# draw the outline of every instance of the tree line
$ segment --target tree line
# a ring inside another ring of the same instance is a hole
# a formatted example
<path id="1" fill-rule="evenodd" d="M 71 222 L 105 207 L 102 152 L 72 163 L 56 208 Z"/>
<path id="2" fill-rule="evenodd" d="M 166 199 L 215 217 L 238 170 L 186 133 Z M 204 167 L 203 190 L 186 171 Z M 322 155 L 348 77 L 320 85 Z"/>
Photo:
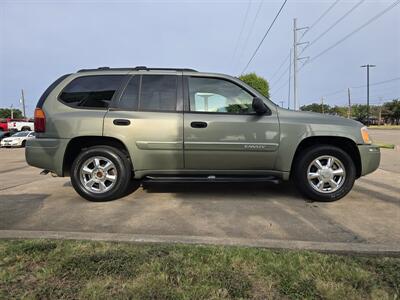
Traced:
<path id="1" fill-rule="evenodd" d="M 309 111 L 328 114 L 351 118 L 364 123 L 367 121 L 367 105 L 361 104 L 357 104 L 351 105 L 351 109 L 347 106 L 332 106 L 325 104 L 312 103 L 308 105 L 304 105 L 300 107 L 300 110 L 305 111 Z M 391 124 L 400 125 L 400 99 L 394 99 L 381 105 L 370 105 L 370 124 Z"/>
<path id="2" fill-rule="evenodd" d="M 11 109 L 7 108 L 0 108 L 0 119 L 4 119 L 11 118 Z M 13 109 L 13 118 L 16 119 L 22 119 L 23 117 L 22 111 L 18 109 Z"/>

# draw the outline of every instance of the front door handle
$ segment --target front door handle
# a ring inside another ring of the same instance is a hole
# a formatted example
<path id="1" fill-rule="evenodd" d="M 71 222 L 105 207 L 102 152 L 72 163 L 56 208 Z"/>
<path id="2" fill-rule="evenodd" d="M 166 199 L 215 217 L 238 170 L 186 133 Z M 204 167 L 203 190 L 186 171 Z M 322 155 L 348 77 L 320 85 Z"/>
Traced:
<path id="1" fill-rule="evenodd" d="M 205 128 L 207 127 L 207 123 L 206 122 L 198 121 L 193 121 L 195 122 L 191 122 L 191 127 L 194 128 Z"/>
<path id="2" fill-rule="evenodd" d="M 114 125 L 121 126 L 126 126 L 130 125 L 130 120 L 124 119 L 114 119 L 113 122 Z"/>

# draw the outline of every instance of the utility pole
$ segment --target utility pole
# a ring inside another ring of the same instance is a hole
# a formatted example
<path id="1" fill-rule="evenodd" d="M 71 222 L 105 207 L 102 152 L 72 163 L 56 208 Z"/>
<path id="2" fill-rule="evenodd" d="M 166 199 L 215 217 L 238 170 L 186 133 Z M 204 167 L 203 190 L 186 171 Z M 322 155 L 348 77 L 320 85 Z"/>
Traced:
<path id="1" fill-rule="evenodd" d="M 13 116 L 13 105 L 11 105 L 10 109 L 11 115 L 11 119 L 15 118 Z"/>
<path id="2" fill-rule="evenodd" d="M 351 99 L 350 88 L 348 88 L 348 119 L 352 118 L 351 117 Z"/>
<path id="3" fill-rule="evenodd" d="M 367 126 L 369 126 L 370 120 L 369 121 L 370 115 L 369 98 L 369 69 L 373 67 L 376 67 L 376 65 L 366 64 L 368 65 L 363 65 L 360 67 L 365 68 L 366 66 L 367 70 Z"/>
<path id="4" fill-rule="evenodd" d="M 321 97 L 321 106 L 322 114 L 324 114 L 324 99 L 325 98 Z"/>
<path id="5" fill-rule="evenodd" d="M 304 30 L 308 29 L 308 27 L 297 28 L 297 20 L 298 19 L 294 18 L 293 23 L 293 33 L 294 37 L 293 44 L 293 87 L 294 93 L 293 91 L 294 105 L 294 110 L 298 110 L 299 108 L 299 104 L 297 100 L 297 70 L 298 72 L 297 66 L 297 62 L 298 60 L 307 59 L 307 57 L 300 58 L 298 57 L 297 48 L 300 45 L 307 44 L 310 42 L 298 42 L 297 35 L 297 31 Z"/>
<path id="6" fill-rule="evenodd" d="M 290 105 L 291 89 L 291 78 L 292 62 L 292 48 L 290 49 L 289 66 L 289 80 L 288 97 L 288 104 L 287 108 L 290 109 Z"/>
<path id="7" fill-rule="evenodd" d="M 25 108 L 25 104 L 24 91 L 25 90 L 21 89 L 21 101 L 23 112 L 23 118 L 26 118 Z"/>
<path id="8" fill-rule="evenodd" d="M 294 110 L 297 110 L 297 80 L 296 76 L 297 72 L 297 27 L 296 29 L 297 24 L 297 20 L 298 19 L 294 18 L 293 27 L 294 36 L 293 47 L 293 88 Z"/>

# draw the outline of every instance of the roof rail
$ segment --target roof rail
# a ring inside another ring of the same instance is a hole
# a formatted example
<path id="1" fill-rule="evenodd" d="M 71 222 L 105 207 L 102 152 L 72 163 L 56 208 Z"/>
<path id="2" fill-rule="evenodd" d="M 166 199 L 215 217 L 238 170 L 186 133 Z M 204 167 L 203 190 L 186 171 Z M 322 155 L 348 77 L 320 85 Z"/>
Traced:
<path id="1" fill-rule="evenodd" d="M 130 68 L 119 68 L 101 67 L 93 69 L 81 69 L 77 71 L 78 73 L 96 71 L 106 70 L 115 71 L 142 71 L 140 70 L 147 71 L 157 70 L 164 71 L 182 71 L 193 72 L 197 72 L 196 70 L 188 68 L 149 68 L 145 66 L 136 66 L 138 67 Z"/>

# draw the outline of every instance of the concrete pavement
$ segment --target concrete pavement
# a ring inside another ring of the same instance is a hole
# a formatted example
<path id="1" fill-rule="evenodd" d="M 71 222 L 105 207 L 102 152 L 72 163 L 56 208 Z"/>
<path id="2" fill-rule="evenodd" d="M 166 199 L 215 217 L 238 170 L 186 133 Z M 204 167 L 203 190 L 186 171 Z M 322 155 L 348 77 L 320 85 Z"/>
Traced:
<path id="1" fill-rule="evenodd" d="M 357 181 L 353 190 L 348 196 L 336 202 L 330 203 L 306 202 L 289 183 L 277 184 L 153 184 L 145 189 L 141 188 L 122 199 L 104 203 L 91 203 L 79 197 L 72 188 L 68 178 L 55 178 L 39 175 L 40 170 L 26 166 L 23 155 L 23 149 L 0 149 L 0 231 L 5 232 L 35 231 L 58 232 L 78 232 L 90 234 L 117 234 L 146 237 L 175 237 L 179 237 L 182 241 L 186 239 L 219 241 L 225 244 L 235 240 L 246 241 L 277 241 L 296 243 L 335 243 L 353 245 L 379 245 L 400 250 L 400 170 L 382 169 Z M 400 152 L 387 149 L 393 153 L 392 163 L 399 163 Z"/>

